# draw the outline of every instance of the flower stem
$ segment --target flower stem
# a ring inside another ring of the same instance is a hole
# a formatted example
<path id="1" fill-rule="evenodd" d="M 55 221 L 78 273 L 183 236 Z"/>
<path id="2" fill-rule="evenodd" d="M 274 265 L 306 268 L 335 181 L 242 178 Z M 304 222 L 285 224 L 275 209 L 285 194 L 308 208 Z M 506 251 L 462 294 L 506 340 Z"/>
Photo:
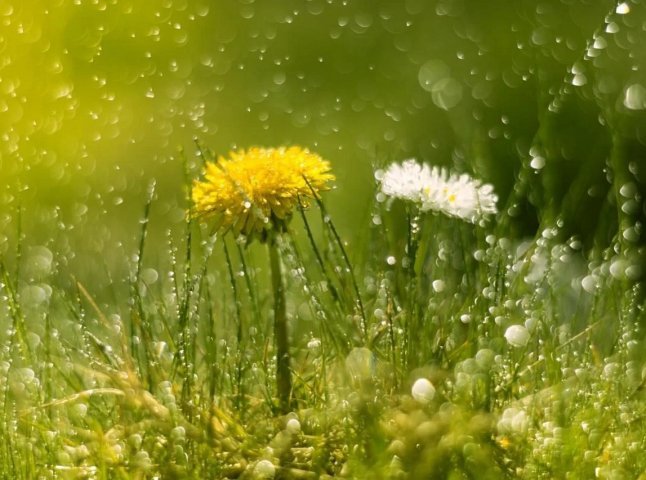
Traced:
<path id="1" fill-rule="evenodd" d="M 274 299 L 274 339 L 276 347 L 276 382 L 280 413 L 288 413 L 290 406 L 291 384 L 289 347 L 287 324 L 285 292 L 282 271 L 278 249 L 276 242 L 277 236 L 275 232 L 271 232 L 267 242 L 270 260 L 271 280 Z"/>

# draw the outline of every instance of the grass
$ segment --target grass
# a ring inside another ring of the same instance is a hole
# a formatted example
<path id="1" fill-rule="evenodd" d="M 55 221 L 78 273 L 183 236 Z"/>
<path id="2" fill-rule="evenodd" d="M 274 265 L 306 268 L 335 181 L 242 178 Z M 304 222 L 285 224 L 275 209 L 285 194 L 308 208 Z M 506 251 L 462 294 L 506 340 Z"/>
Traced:
<path id="1" fill-rule="evenodd" d="M 285 233 L 276 232 L 271 262 L 283 272 L 285 313 L 289 328 L 290 382 L 287 401 L 276 389 L 276 352 L 273 335 L 275 281 L 265 246 L 212 233 L 210 226 L 189 219 L 170 236 L 166 250 L 150 240 L 149 222 L 156 203 L 153 183 L 144 202 L 137 254 L 131 258 L 127 278 L 111 280 L 113 301 L 99 301 L 82 282 L 57 282 L 56 278 L 73 277 L 48 249 L 33 249 L 26 238 L 1 260 L 1 318 L 5 328 L 0 363 L 2 418 L 0 425 L 0 477 L 13 478 L 165 479 L 170 478 L 481 478 L 643 478 L 646 466 L 643 286 L 626 278 L 627 264 L 618 265 L 614 247 L 586 252 L 577 238 L 562 239 L 557 224 L 530 238 L 506 237 L 505 226 L 474 226 L 437 215 L 416 213 L 400 203 L 376 202 L 360 243 L 346 245 L 322 202 L 296 212 Z M 504 336 L 510 325 L 525 325 L 530 340 L 513 347 Z M 414 399 L 410 388 L 419 377 L 432 381 L 435 395 Z"/>

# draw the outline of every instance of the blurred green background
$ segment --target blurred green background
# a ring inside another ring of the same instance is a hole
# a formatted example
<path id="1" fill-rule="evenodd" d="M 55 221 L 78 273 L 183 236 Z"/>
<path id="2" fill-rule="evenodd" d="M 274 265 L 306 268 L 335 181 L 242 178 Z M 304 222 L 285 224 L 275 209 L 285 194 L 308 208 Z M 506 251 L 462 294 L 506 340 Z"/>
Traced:
<path id="1" fill-rule="evenodd" d="M 308 146 L 333 162 L 338 188 L 325 196 L 345 236 L 350 240 L 368 219 L 374 186 L 373 168 L 410 157 L 472 174 L 496 185 L 503 222 L 518 236 L 531 235 L 539 228 L 561 219 L 564 236 L 579 234 L 589 247 L 610 242 L 616 234 L 633 249 L 643 244 L 643 183 L 646 164 L 646 10 L 642 1 L 574 0 L 547 1 L 471 0 L 294 0 L 290 1 L 216 0 L 1 0 L 0 15 L 0 252 L 11 258 L 20 233 L 27 245 L 46 245 L 68 261 L 99 253 L 106 263 L 130 256 L 135 248 L 147 185 L 154 178 L 159 186 L 153 216 L 159 233 L 182 222 L 185 207 L 183 169 L 178 150 L 182 147 L 198 175 L 194 137 L 219 154 L 242 146 L 294 144 Z"/>

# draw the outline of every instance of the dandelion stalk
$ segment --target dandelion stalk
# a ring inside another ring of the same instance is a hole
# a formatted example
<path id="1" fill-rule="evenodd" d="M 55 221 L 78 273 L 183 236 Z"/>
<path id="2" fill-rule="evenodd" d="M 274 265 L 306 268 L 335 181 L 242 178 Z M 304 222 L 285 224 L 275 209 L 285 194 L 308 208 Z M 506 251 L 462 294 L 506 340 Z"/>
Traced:
<path id="1" fill-rule="evenodd" d="M 269 255 L 274 307 L 274 338 L 276 349 L 276 380 L 277 392 L 279 403 L 279 408 L 282 413 L 288 413 L 290 404 L 291 384 L 289 342 L 288 335 L 285 292 L 282 269 L 280 261 L 280 256 L 277 244 L 277 236 L 276 232 L 270 232 L 267 244 Z"/>

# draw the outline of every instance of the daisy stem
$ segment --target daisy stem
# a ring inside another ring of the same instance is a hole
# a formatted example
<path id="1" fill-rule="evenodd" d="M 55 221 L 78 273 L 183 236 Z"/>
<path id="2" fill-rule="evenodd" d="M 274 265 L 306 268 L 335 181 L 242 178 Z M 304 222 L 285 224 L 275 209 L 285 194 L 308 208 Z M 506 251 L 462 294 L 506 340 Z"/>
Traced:
<path id="1" fill-rule="evenodd" d="M 267 246 L 268 244 L 271 274 L 271 281 L 273 293 L 274 305 L 274 339 L 276 347 L 276 382 L 280 413 L 288 413 L 290 404 L 291 386 L 290 365 L 289 344 L 287 326 L 286 303 L 283 276 L 277 244 L 277 233 L 272 231 L 269 235 Z"/>
<path id="2" fill-rule="evenodd" d="M 419 282 L 416 264 L 418 249 L 420 245 L 420 228 L 419 224 L 420 220 L 418 212 L 412 212 L 407 208 L 407 221 L 408 225 L 406 254 L 408 258 L 407 274 L 408 294 L 408 314 L 409 318 L 407 323 L 406 358 L 405 360 L 407 368 L 416 363 L 418 359 L 412 357 L 414 352 L 418 353 L 418 338 L 420 325 L 419 312 Z"/>

